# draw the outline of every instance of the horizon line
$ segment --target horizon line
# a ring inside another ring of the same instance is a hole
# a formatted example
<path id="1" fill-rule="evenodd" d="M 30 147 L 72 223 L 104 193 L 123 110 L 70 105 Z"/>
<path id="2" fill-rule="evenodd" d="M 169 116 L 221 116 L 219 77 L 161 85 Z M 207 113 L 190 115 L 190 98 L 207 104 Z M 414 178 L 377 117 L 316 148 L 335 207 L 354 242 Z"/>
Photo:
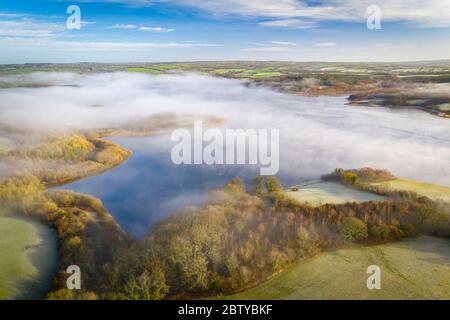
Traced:
<path id="1" fill-rule="evenodd" d="M 426 60 L 422 59 L 418 60 L 392 60 L 368 61 L 358 60 L 350 61 L 328 60 L 255 60 L 247 59 L 213 60 L 176 60 L 160 62 L 153 61 L 129 62 L 99 62 L 89 61 L 67 62 L 34 62 L 12 63 L 0 63 L 0 66 L 34 65 L 59 65 L 82 64 L 167 64 L 182 63 L 180 64 L 189 63 L 209 63 L 232 62 L 238 63 L 241 62 L 270 63 L 344 63 L 366 63 L 370 64 L 391 63 L 416 63 L 439 62 L 450 62 L 450 58 L 445 59 L 434 59 Z"/>

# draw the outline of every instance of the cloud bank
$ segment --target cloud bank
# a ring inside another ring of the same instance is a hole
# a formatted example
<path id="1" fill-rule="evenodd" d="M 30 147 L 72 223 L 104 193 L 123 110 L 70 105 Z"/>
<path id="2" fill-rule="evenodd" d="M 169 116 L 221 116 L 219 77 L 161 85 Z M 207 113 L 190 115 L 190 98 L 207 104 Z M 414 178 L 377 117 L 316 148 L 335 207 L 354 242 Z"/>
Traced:
<path id="1" fill-rule="evenodd" d="M 263 18 L 269 19 L 269 25 L 278 26 L 285 24 L 287 26 L 306 26 L 307 22 L 322 21 L 333 21 L 364 22 L 367 18 L 366 9 L 371 5 L 378 5 L 382 8 L 383 21 L 410 22 L 422 27 L 450 27 L 450 0 L 429 0 L 425 1 L 417 0 L 322 0 L 316 1 L 294 0 L 254 0 L 250 1 L 234 0 L 210 0 L 206 1 L 200 0 L 85 0 L 85 2 L 114 2 L 137 6 L 153 5 L 157 3 L 167 3 L 200 9 L 216 16 L 232 15 L 237 16 Z M 315 26 L 312 22 L 309 26 Z M 306 24 L 301 22 L 306 20 Z"/>
<path id="2" fill-rule="evenodd" d="M 0 90 L 0 126 L 27 128 L 41 131 L 101 128 L 117 125 L 138 117 L 142 117 L 164 112 L 174 112 L 178 114 L 205 115 L 217 115 L 227 119 L 226 128 L 280 129 L 280 175 L 288 177 L 293 175 L 308 178 L 317 177 L 338 167 L 353 168 L 368 166 L 390 170 L 399 176 L 443 184 L 450 186 L 450 126 L 448 120 L 439 118 L 420 111 L 395 111 L 385 108 L 347 107 L 345 97 L 328 97 L 310 98 L 289 96 L 264 89 L 253 89 L 243 86 L 240 81 L 216 78 L 194 74 L 180 75 L 151 76 L 143 74 L 118 73 L 83 75 L 68 73 L 37 73 L 13 79 L 1 77 L 0 81 L 19 81 L 34 84 L 44 84 L 48 87 L 4 89 Z"/>

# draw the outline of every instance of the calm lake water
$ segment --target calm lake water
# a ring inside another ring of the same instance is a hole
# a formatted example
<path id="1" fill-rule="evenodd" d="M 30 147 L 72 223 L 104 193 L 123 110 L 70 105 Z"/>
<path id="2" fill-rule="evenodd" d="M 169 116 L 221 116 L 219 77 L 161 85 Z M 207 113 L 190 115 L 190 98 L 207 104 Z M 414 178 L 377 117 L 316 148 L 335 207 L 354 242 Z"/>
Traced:
<path id="1" fill-rule="evenodd" d="M 280 132 L 280 170 L 278 175 L 284 186 L 292 186 L 321 176 L 337 168 L 352 168 L 371 167 L 389 170 L 398 176 L 446 185 L 450 184 L 450 121 L 415 110 L 392 110 L 385 108 L 347 107 L 345 97 L 304 98 L 250 90 L 248 94 L 236 96 L 229 107 L 216 109 L 217 115 L 223 110 L 227 128 L 278 128 Z M 138 138 L 113 138 L 115 142 L 133 151 L 133 155 L 126 163 L 106 173 L 67 185 L 65 189 L 91 194 L 101 199 L 122 227 L 137 239 L 145 236 L 153 223 L 183 207 L 201 204 L 208 190 L 221 187 L 229 181 L 238 176 L 249 182 L 259 173 L 259 167 L 251 166 L 224 165 L 214 166 L 201 165 L 175 166 L 171 160 L 171 149 L 175 144 L 168 135 Z M 244 101 L 238 104 L 238 98 Z M 228 106 L 229 100 L 223 103 Z M 253 106 L 258 101 L 258 107 Z"/>
<path id="2" fill-rule="evenodd" d="M 75 191 L 91 194 L 101 199 L 121 226 L 134 237 L 141 238 L 147 234 L 150 226 L 155 222 L 183 207 L 201 204 L 209 190 L 223 187 L 228 182 L 236 177 L 242 178 L 246 183 L 250 183 L 255 176 L 259 174 L 259 167 L 255 166 L 231 165 L 174 165 L 170 159 L 171 148 L 174 144 L 166 134 L 157 136 L 128 138 L 115 138 L 111 140 L 134 152 L 127 162 L 109 172 L 72 183 L 63 188 Z M 285 176 L 283 182 L 293 184 L 300 176 Z"/>

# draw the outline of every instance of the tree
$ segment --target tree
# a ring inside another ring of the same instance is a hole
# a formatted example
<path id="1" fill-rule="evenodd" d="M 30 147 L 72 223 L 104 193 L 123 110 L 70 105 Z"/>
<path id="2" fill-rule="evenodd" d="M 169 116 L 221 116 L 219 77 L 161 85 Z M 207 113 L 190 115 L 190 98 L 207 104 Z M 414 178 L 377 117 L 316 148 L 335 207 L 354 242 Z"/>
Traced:
<path id="1" fill-rule="evenodd" d="M 169 288 L 166 283 L 164 272 L 161 268 L 157 268 L 149 272 L 145 271 L 138 277 L 132 276 L 125 286 L 125 292 L 127 299 L 132 300 L 160 300 L 164 298 L 168 292 Z"/>
<path id="2" fill-rule="evenodd" d="M 74 294 L 72 290 L 66 289 L 61 289 L 56 291 L 55 291 L 48 294 L 47 297 L 48 300 L 74 300 Z"/>
<path id="3" fill-rule="evenodd" d="M 254 178 L 253 182 L 254 188 L 254 192 L 258 195 L 275 192 L 283 189 L 283 188 L 280 182 L 277 177 L 273 176 L 266 177 L 260 176 L 258 176 Z"/>
<path id="4" fill-rule="evenodd" d="M 368 228 L 365 222 L 355 217 L 345 217 L 338 225 L 338 229 L 341 234 L 345 240 L 350 241 L 358 241 L 362 240 L 367 239 L 368 235 Z"/>
<path id="5" fill-rule="evenodd" d="M 390 240 L 390 230 L 389 226 L 383 223 L 381 224 L 377 224 L 370 226 L 369 231 L 370 229 L 370 235 L 376 240 L 384 240 L 382 241 Z"/>

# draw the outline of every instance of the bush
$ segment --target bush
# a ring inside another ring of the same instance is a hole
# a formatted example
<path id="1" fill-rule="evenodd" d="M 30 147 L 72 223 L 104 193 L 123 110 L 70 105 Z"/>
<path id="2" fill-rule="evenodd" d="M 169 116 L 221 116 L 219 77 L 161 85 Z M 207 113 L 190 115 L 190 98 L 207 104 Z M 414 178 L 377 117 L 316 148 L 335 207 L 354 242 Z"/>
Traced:
<path id="1" fill-rule="evenodd" d="M 61 290 L 54 291 L 48 294 L 46 298 L 48 300 L 73 300 L 75 299 L 73 291 L 68 289 L 59 289 Z"/>
<path id="2" fill-rule="evenodd" d="M 368 228 L 365 222 L 357 218 L 353 217 L 346 217 L 341 220 L 338 224 L 338 230 L 345 240 L 350 241 L 360 241 L 368 238 Z"/>
<path id="3" fill-rule="evenodd" d="M 24 213 L 29 214 L 34 212 L 38 207 L 42 205 L 45 200 L 44 194 L 45 188 L 38 178 L 26 175 L 28 176 L 21 176 L 7 179 L 0 183 L 0 210 L 9 213 Z"/>
<path id="4" fill-rule="evenodd" d="M 283 188 L 280 182 L 277 177 L 273 176 L 265 177 L 262 176 L 258 176 L 254 178 L 253 182 L 254 192 L 259 195 L 276 192 L 277 191 L 283 190 Z"/>
<path id="5" fill-rule="evenodd" d="M 24 150 L 25 156 L 35 159 L 51 160 L 60 159 L 71 161 L 81 161 L 86 159 L 89 154 L 95 150 L 95 146 L 83 135 L 71 135 L 54 139 L 30 150 Z"/>
<path id="6" fill-rule="evenodd" d="M 391 239 L 390 231 L 391 231 L 389 226 L 385 224 L 379 224 L 375 225 L 371 225 L 369 229 L 369 233 L 371 237 L 375 240 L 386 241 Z"/>
<path id="7" fill-rule="evenodd" d="M 160 300 L 164 298 L 168 292 L 168 286 L 166 285 L 164 272 L 159 268 L 150 272 L 145 271 L 141 276 L 137 277 L 133 277 L 129 280 L 125 286 L 125 292 L 127 299 L 132 300 Z"/>
<path id="8" fill-rule="evenodd" d="M 54 291 L 48 294 L 46 299 L 49 300 L 97 300 L 98 296 L 93 292 L 83 292 L 79 293 L 75 291 L 67 289 L 59 289 L 61 290 Z"/>

